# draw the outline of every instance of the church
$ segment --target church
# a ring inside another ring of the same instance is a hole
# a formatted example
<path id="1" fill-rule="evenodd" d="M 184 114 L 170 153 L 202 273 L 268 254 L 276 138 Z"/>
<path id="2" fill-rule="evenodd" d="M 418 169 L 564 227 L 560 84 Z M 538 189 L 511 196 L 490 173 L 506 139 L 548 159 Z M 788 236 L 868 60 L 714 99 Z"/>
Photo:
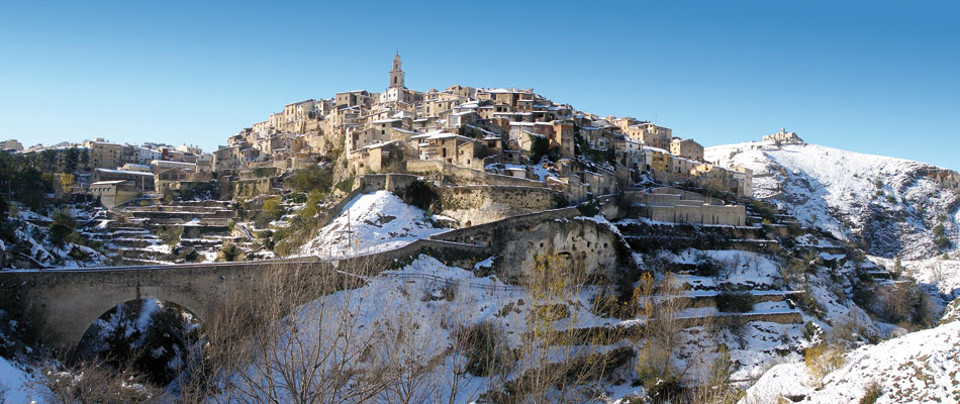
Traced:
<path id="1" fill-rule="evenodd" d="M 392 68 L 389 73 L 389 82 L 387 90 L 379 96 L 379 104 L 399 103 L 412 105 L 422 100 L 422 93 L 410 90 L 406 88 L 404 82 L 405 74 L 402 68 L 402 63 L 398 52 L 393 59 Z"/>

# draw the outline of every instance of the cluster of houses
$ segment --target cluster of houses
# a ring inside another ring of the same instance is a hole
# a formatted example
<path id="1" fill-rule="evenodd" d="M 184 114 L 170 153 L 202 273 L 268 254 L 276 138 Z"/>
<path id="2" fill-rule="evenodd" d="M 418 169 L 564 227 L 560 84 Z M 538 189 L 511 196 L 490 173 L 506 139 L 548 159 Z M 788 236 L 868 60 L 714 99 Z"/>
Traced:
<path id="1" fill-rule="evenodd" d="M 212 154 L 204 153 L 196 146 L 181 145 L 176 147 L 164 144 L 148 143 L 141 145 L 113 143 L 101 138 L 76 144 L 66 142 L 51 146 L 38 145 L 26 149 L 13 147 L 5 150 L 28 154 L 35 153 L 49 156 L 56 172 L 68 172 L 75 175 L 73 189 L 59 191 L 90 194 L 109 208 L 142 195 L 152 193 L 162 193 L 169 189 L 180 189 L 207 184 L 214 178 Z M 13 140 L 4 142 L 4 146 L 19 146 L 19 142 Z"/>
<path id="2" fill-rule="evenodd" d="M 530 89 L 476 88 L 457 85 L 441 90 L 416 91 L 406 88 L 400 55 L 395 55 L 387 88 L 382 94 L 362 90 L 338 93 L 332 98 L 293 103 L 228 139 L 228 144 L 214 152 L 214 171 L 228 175 L 256 169 L 273 169 L 277 173 L 315 163 L 318 156 L 345 153 L 348 175 L 399 171 L 420 161 L 443 162 L 429 166 L 442 168 L 446 165 L 545 182 L 577 198 L 613 192 L 618 185 L 629 185 L 646 178 L 665 183 L 685 183 L 694 186 L 743 195 L 752 194 L 752 178 L 749 170 L 742 168 L 724 168 L 704 161 L 703 147 L 694 140 L 673 137 L 672 129 L 630 117 L 603 117 L 577 110 L 570 105 L 551 101 Z M 587 164 L 577 157 L 591 153 L 596 156 Z"/>
<path id="3" fill-rule="evenodd" d="M 575 200 L 616 192 L 639 182 L 677 183 L 739 195 L 752 195 L 752 173 L 746 168 L 718 166 L 704 160 L 704 147 L 692 139 L 674 137 L 671 129 L 632 117 L 598 116 L 546 98 L 530 89 L 465 87 L 457 85 L 441 90 L 416 91 L 405 87 L 401 58 L 395 55 L 385 92 L 351 91 L 338 93 L 331 99 L 312 99 L 286 105 L 282 110 L 228 138 L 227 144 L 208 154 L 193 146 L 137 145 L 111 143 L 100 139 L 81 144 L 89 154 L 90 177 L 78 184 L 102 200 L 117 204 L 137 194 L 187 188 L 215 179 L 241 181 L 252 178 L 276 178 L 289 171 L 325 161 L 338 164 L 342 178 L 369 173 L 460 170 L 525 180 L 562 191 Z M 781 131 L 776 139 L 791 142 L 793 138 Z M 4 148 L 16 148 L 19 144 L 4 144 Z"/>

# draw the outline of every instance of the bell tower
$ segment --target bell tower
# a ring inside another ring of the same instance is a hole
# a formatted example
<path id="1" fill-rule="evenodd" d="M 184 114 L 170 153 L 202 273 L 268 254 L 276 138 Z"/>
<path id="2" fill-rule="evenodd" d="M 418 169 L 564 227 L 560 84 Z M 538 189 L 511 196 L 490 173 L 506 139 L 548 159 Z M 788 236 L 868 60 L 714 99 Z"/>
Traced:
<path id="1" fill-rule="evenodd" d="M 390 79 L 389 88 L 405 88 L 404 83 L 404 73 L 402 69 L 402 65 L 400 57 L 398 51 L 393 60 L 392 69 L 390 72 Z"/>

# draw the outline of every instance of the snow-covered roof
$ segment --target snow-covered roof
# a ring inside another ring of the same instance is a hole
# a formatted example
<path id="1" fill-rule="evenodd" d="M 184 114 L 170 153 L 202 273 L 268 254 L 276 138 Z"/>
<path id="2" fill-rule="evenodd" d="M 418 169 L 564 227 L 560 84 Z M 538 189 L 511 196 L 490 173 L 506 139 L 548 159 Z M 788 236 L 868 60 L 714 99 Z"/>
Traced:
<path id="1" fill-rule="evenodd" d="M 372 123 L 370 124 L 387 123 L 391 123 L 400 121 L 400 119 L 394 118 L 385 118 L 387 119 L 382 119 L 370 122 Z"/>
<path id="2" fill-rule="evenodd" d="M 127 182 L 124 180 L 113 180 L 111 181 L 100 181 L 89 184 L 92 186 L 101 185 L 111 185 L 123 183 Z"/>
<path id="3" fill-rule="evenodd" d="M 153 177 L 152 173 L 139 172 L 135 171 L 117 170 L 98 168 L 97 171 L 105 173 L 118 174 L 126 174 L 133 175 L 148 176 Z"/>

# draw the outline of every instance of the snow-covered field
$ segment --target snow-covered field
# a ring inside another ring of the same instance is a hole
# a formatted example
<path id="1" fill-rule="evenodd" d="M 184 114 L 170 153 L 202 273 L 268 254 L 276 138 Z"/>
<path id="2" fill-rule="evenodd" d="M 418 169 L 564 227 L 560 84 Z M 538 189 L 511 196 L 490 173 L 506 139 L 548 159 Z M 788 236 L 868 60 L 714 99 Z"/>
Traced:
<path id="1" fill-rule="evenodd" d="M 823 388 L 819 389 L 803 363 L 789 363 L 776 366 L 766 373 L 755 385 L 750 388 L 741 403 L 745 404 L 777 402 L 780 396 L 805 397 L 803 402 L 816 403 L 856 403 L 863 397 L 868 386 L 875 382 L 883 393 L 875 403 L 960 403 L 960 322 L 955 321 L 931 329 L 915 332 L 875 345 L 866 346 L 846 355 L 845 365 L 823 377 Z"/>
<path id="2" fill-rule="evenodd" d="M 301 250 L 300 254 L 334 258 L 359 255 L 393 249 L 446 229 L 438 226 L 419 208 L 405 204 L 400 198 L 388 191 L 378 191 L 360 195 L 346 205 L 342 212 L 328 224 L 319 230 L 315 238 L 305 244 Z"/>

